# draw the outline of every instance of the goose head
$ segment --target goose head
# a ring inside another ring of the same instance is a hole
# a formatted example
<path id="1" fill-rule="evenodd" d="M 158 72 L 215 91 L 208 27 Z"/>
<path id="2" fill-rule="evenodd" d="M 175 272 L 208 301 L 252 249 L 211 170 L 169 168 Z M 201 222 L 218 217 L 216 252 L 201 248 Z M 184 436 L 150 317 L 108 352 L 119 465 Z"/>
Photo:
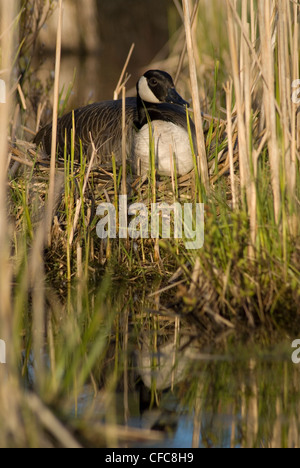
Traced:
<path id="1" fill-rule="evenodd" d="M 171 76 L 167 72 L 159 70 L 149 70 L 141 77 L 137 83 L 137 96 L 146 104 L 154 104 L 167 103 L 176 104 L 181 106 L 185 106 L 189 107 L 188 102 L 183 99 L 177 92 L 173 81 Z"/>

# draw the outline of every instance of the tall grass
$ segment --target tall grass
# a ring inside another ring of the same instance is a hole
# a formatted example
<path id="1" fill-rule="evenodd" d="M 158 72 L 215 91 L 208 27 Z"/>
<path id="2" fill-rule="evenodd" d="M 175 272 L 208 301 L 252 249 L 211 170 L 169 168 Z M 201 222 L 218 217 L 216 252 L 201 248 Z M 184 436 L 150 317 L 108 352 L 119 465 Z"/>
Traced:
<path id="1" fill-rule="evenodd" d="M 208 169 L 207 162 L 204 139 L 203 126 L 202 119 L 199 96 L 197 74 L 193 46 L 191 16 L 188 0 L 183 0 L 183 7 L 185 30 L 189 63 L 190 77 L 195 119 L 195 123 L 197 144 L 199 154 L 198 159 L 198 170 L 201 175 L 204 187 L 208 190 Z"/>
<path id="2" fill-rule="evenodd" d="M 60 64 L 61 56 L 62 27 L 62 0 L 59 0 L 58 9 L 58 22 L 56 44 L 56 55 L 55 70 L 54 93 L 54 103 L 53 107 L 52 128 L 51 160 L 50 171 L 50 178 L 49 189 L 48 202 L 46 222 L 48 238 L 50 235 L 52 220 L 52 215 L 54 202 L 55 180 L 56 154 L 57 129 L 59 89 Z M 51 243 L 51 239 L 49 238 L 49 243 Z"/>
<path id="3" fill-rule="evenodd" d="M 11 246 L 10 241 L 11 227 L 9 224 L 7 214 L 7 172 L 6 174 L 8 148 L 7 135 L 12 103 L 7 91 L 6 99 L 6 104 L 0 104 L 1 108 L 0 123 L 0 161 L 2 169 L 0 179 L 0 291 L 2 299 L 0 309 L 0 327 L 2 338 L 6 343 L 7 363 L 6 367 L 0 364 L 0 401 L 1 403 L 0 414 L 1 421 L 0 426 L 0 444 L 6 446 L 9 432 L 17 431 L 20 423 L 19 409 L 20 391 L 18 384 L 16 370 L 16 356 L 14 353 L 14 346 L 16 342 L 14 335 L 14 327 L 15 323 L 12 316 L 13 308 L 11 285 L 12 279 L 12 266 L 10 260 L 10 252 Z M 1 44 L 1 79 L 5 80 L 7 90 L 8 92 L 11 86 L 10 73 L 13 58 L 13 47 L 16 29 L 14 24 L 17 14 L 17 2 L 13 1 L 6 5 L 0 4 L 1 36 L 0 35 Z"/>
<path id="4" fill-rule="evenodd" d="M 294 77 L 299 75 L 298 43 L 298 8 L 287 1 L 281 2 L 257 2 L 257 9 L 254 9 L 254 2 L 242 2 L 241 18 L 237 13 L 235 2 L 228 0 L 227 5 L 230 47 L 238 123 L 238 132 L 240 156 L 241 188 L 246 191 L 248 207 L 251 221 L 255 229 L 255 217 L 257 212 L 256 203 L 256 195 L 258 180 L 258 166 L 260 155 L 265 146 L 260 146 L 263 136 L 266 135 L 270 165 L 274 215 L 276 224 L 284 230 L 288 228 L 286 224 L 286 202 L 290 217 L 296 208 L 297 189 L 296 184 L 296 167 L 299 160 L 296 156 L 298 150 L 295 137 L 296 131 L 295 114 L 298 106 L 291 99 L 291 89 L 292 69 Z M 260 134 L 255 134 L 256 116 Z"/>
<path id="5" fill-rule="evenodd" d="M 225 167 L 219 168 L 219 158 L 224 155 L 224 142 L 216 134 L 212 145 L 210 128 L 207 134 L 206 148 L 210 162 L 212 150 L 217 155 L 216 164 L 209 163 L 209 171 L 216 170 L 223 174 L 226 168 L 230 176 L 230 186 L 224 184 L 224 178 L 219 175 L 210 179 L 215 189 L 208 192 L 204 251 L 195 253 L 188 252 L 187 257 L 193 266 L 188 281 L 196 281 L 193 297 L 196 303 L 194 312 L 198 314 L 208 309 L 215 309 L 214 320 L 230 316 L 231 323 L 235 323 L 236 317 L 242 311 L 249 325 L 283 322 L 287 328 L 298 330 L 299 292 L 299 258 L 297 253 L 299 240 L 299 224 L 296 220 L 299 216 L 299 188 L 297 174 L 299 170 L 299 154 L 297 106 L 292 100 L 292 82 L 299 74 L 299 6 L 288 2 L 271 1 L 265 2 L 227 0 L 202 3 L 199 8 L 197 34 L 200 59 L 206 60 L 205 51 L 214 46 L 215 60 L 223 64 L 221 76 L 216 75 L 217 88 L 213 89 L 211 82 L 206 86 L 205 93 L 212 98 L 208 107 L 214 115 L 219 103 L 221 112 L 226 112 L 227 119 L 226 126 L 227 140 Z M 200 298 L 209 284 L 213 285 L 212 289 L 218 292 L 221 302 L 215 308 L 201 303 Z M 196 45 L 189 45 L 190 54 L 197 58 Z M 223 94 L 217 81 L 225 75 Z M 210 25 L 211 34 L 201 34 Z M 199 80 L 205 83 L 205 78 L 199 73 Z M 209 14 L 218 10 L 218 16 Z"/>
<path id="6" fill-rule="evenodd" d="M 298 47 L 299 41 L 297 25 L 298 21 L 298 9 L 288 1 L 278 2 L 265 1 L 257 3 L 257 9 L 254 8 L 254 2 L 242 2 L 241 18 L 233 1 L 227 0 L 228 27 L 238 126 L 239 164 L 241 179 L 241 190 L 246 192 L 247 206 L 251 229 L 251 242 L 253 247 L 257 247 L 258 229 L 258 214 L 263 212 L 262 200 L 259 196 L 261 179 L 267 175 L 259 172 L 258 168 L 266 142 L 267 144 L 271 178 L 273 214 L 269 212 L 269 220 L 274 216 L 273 229 L 280 230 L 285 262 L 286 261 L 288 236 L 299 236 L 299 228 L 293 221 L 298 210 L 296 201 L 300 190 L 296 185 L 296 168 L 299 164 L 299 156 L 296 141 L 296 116 L 297 107 L 291 98 L 291 87 L 292 69 L 295 77 L 299 72 Z"/>

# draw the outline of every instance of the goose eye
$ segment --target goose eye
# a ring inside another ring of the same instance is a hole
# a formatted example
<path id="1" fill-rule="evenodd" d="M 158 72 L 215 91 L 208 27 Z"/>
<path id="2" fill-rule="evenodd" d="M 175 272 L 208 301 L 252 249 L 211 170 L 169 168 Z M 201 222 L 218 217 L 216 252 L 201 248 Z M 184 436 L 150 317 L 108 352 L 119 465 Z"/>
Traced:
<path id="1" fill-rule="evenodd" d="M 149 83 L 151 86 L 155 86 L 159 83 L 158 82 L 155 78 L 151 78 L 149 82 Z"/>

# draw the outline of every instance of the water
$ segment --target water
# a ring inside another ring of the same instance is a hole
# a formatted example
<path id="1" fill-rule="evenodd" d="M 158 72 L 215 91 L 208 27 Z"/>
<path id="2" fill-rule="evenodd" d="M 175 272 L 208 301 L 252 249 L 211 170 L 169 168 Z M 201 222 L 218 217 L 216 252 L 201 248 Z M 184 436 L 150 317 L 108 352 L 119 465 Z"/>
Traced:
<path id="1" fill-rule="evenodd" d="M 266 447 L 271 448 L 280 447 L 297 448 L 300 443 L 300 366 L 292 363 L 289 342 L 273 350 L 257 351 L 250 356 L 249 349 L 241 348 L 222 357 L 218 355 L 205 356 L 201 359 L 186 360 L 185 367 L 172 389 L 165 384 L 165 389 L 157 392 L 159 404 L 149 408 L 151 393 L 143 383 L 139 382 L 134 391 L 124 398 L 124 393 L 117 393 L 117 409 L 115 415 L 119 424 L 127 423 L 129 427 L 156 431 L 162 435 L 161 441 L 137 441 L 124 445 L 130 447 L 173 448 L 209 448 Z M 109 422 L 104 405 L 99 404 L 104 395 L 93 398 L 92 389 L 88 386 L 80 398 L 79 413 L 84 414 L 92 403 L 94 410 L 94 417 L 99 420 Z M 166 369 L 163 363 L 153 374 L 153 378 L 159 379 L 160 368 L 165 375 Z M 134 369 L 135 377 L 143 375 L 143 369 L 138 368 Z M 169 372 L 170 384 L 172 380 L 172 372 Z"/>

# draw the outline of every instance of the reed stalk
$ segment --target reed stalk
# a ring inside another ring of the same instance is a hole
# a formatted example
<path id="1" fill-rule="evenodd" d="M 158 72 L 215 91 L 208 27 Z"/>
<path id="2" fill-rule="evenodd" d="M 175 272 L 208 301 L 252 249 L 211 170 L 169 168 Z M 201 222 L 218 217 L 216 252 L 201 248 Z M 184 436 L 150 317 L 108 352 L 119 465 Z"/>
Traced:
<path id="1" fill-rule="evenodd" d="M 275 88 L 274 56 L 273 47 L 272 29 L 274 14 L 270 0 L 266 0 L 263 2 L 258 2 L 258 15 L 261 44 L 261 64 L 263 72 L 264 80 L 263 86 L 264 90 L 263 100 L 264 104 L 264 111 L 266 122 L 266 128 L 268 135 L 268 148 L 271 170 L 271 179 L 274 203 L 274 214 L 277 225 L 280 221 L 281 207 L 280 172 L 280 160 L 278 147 L 276 121 Z"/>
<path id="2" fill-rule="evenodd" d="M 46 235 L 48 239 L 49 246 L 51 243 L 51 231 L 53 210 L 54 206 L 55 186 L 56 151 L 57 133 L 57 126 L 59 99 L 59 82 L 60 70 L 61 54 L 62 32 L 63 1 L 59 0 L 58 9 L 58 21 L 57 28 L 56 49 L 55 70 L 54 93 L 53 105 L 52 128 L 51 156 L 49 185 L 48 202 L 46 212 Z"/>
<path id="3" fill-rule="evenodd" d="M 195 123 L 198 155 L 198 171 L 200 172 L 203 184 L 207 192 L 209 186 L 208 167 L 204 136 L 200 101 L 199 94 L 197 73 L 195 59 L 192 35 L 191 18 L 188 0 L 183 0 L 183 4 L 184 22 L 188 55 L 191 86 Z"/>
<path id="4" fill-rule="evenodd" d="M 8 446 L 11 434 L 16 433 L 20 444 L 24 441 L 24 435 L 22 419 L 20 412 L 21 406 L 21 396 L 17 373 L 17 359 L 16 354 L 19 350 L 19 344 L 15 335 L 12 302 L 12 280 L 13 270 L 10 258 L 12 235 L 12 227 L 8 221 L 7 200 L 8 175 L 6 170 L 7 166 L 9 123 L 14 104 L 12 94 L 5 92 L 3 101 L 0 105 L 0 165 L 1 169 L 0 174 L 0 295 L 1 299 L 0 306 L 0 339 L 5 341 L 5 363 L 0 363 L 0 447 Z M 5 82 L 5 88 L 8 92 L 13 87 L 13 63 L 14 45 L 16 37 L 16 21 L 19 4 L 17 0 L 13 0 L 9 2 L 0 2 L 0 25 L 2 33 L 0 39 L 1 64 L 0 62 L 1 79 Z"/>
<path id="5" fill-rule="evenodd" d="M 174 79 L 174 83 L 176 86 L 181 72 L 184 60 L 187 50 L 187 46 L 186 39 L 185 39 L 181 54 L 179 60 L 176 72 Z M 196 0 L 193 10 L 191 18 L 191 26 L 193 27 L 194 23 L 196 19 L 199 6 L 200 2 L 200 0 Z M 183 24 L 184 22 L 184 18 L 182 9 L 180 7 L 180 15 L 182 19 Z M 177 0 L 173 0 L 177 7 L 178 9 L 179 5 L 177 5 Z"/>
<path id="6" fill-rule="evenodd" d="M 0 116 L 0 137 L 1 141 L 0 150 L 0 162 L 2 170 L 0 172 L 0 267 L 0 290 L 2 299 L 0 308 L 1 312 L 1 319 L 3 320 L 2 329 L 2 335 L 7 327 L 7 320 L 10 314 L 11 306 L 10 290 L 11 270 L 9 261 L 10 241 L 9 235 L 10 229 L 7 217 L 7 171 L 4 170 L 7 168 L 7 162 L 8 144 L 7 140 L 10 115 L 10 111 L 12 107 L 12 100 L 7 90 L 10 89 L 11 83 L 13 44 L 15 31 L 13 27 L 6 29 L 8 24 L 10 24 L 14 21 L 17 10 L 17 1 L 12 1 L 8 5 L 0 4 L 0 10 L 1 30 L 6 32 L 1 35 L 1 50 L 2 60 L 0 66 L 2 71 L 1 75 L 4 85 L 4 102 L 0 104 L 1 109 Z"/>
<path id="7" fill-rule="evenodd" d="M 236 210 L 238 206 L 237 195 L 235 176 L 234 165 L 233 137 L 232 120 L 232 112 L 231 108 L 232 104 L 232 80 L 226 84 L 224 88 L 226 95 L 227 122 L 228 143 L 228 147 L 230 166 L 230 180 L 231 184 L 232 202 L 233 209 Z"/>
<path id="8" fill-rule="evenodd" d="M 297 147 L 297 109 L 298 107 L 296 103 L 292 101 L 292 109 L 291 148 L 291 186 L 290 188 L 292 193 L 295 193 L 296 181 L 297 155 L 297 150 L 299 150 L 299 147 Z M 299 36 L 299 27 L 298 20 L 299 6 L 294 2 L 293 9 L 293 27 L 294 31 L 292 49 L 293 49 L 292 60 L 292 79 L 294 83 L 299 77 L 299 56 L 298 52 Z"/>
<path id="9" fill-rule="evenodd" d="M 126 128 L 126 89 L 124 85 L 122 88 L 122 115 L 121 119 L 122 137 L 121 146 L 122 144 L 122 179 L 121 183 L 122 207 L 122 213 L 127 213 L 127 158 L 126 145 L 127 141 Z M 125 219 L 120 219 L 119 234 L 119 239 L 125 239 L 127 247 L 129 246 L 128 241 L 128 236 L 127 221 L 125 216 Z"/>
<path id="10" fill-rule="evenodd" d="M 126 90 L 125 86 L 123 86 L 122 91 L 122 195 L 127 196 L 127 163 L 126 142 Z"/>
<path id="11" fill-rule="evenodd" d="M 119 95 L 122 90 L 125 86 L 127 82 L 131 75 L 127 76 L 125 75 L 128 65 L 135 47 L 135 46 L 134 42 L 131 46 L 127 57 L 121 73 L 116 87 L 114 91 L 113 99 L 116 100 L 119 98 Z"/>
<path id="12" fill-rule="evenodd" d="M 88 165 L 87 170 L 84 176 L 83 186 L 81 191 L 80 196 L 77 200 L 76 204 L 76 208 L 74 218 L 72 230 L 71 230 L 69 238 L 69 245 L 71 246 L 73 242 L 74 236 L 75 231 L 79 220 L 80 212 L 82 209 L 84 200 L 84 196 L 86 191 L 89 178 L 94 162 L 96 154 L 97 154 L 95 146 L 91 136 L 90 134 L 92 149 L 92 153 L 91 158 Z M 81 161 L 81 168 L 84 173 L 83 161 Z M 81 156 L 82 154 L 82 148 L 81 150 Z"/>
<path id="13" fill-rule="evenodd" d="M 244 114 L 243 109 L 243 95 L 242 82 L 240 79 L 240 69 L 238 57 L 238 50 L 237 43 L 235 39 L 235 27 L 232 12 L 233 6 L 231 0 L 226 0 L 228 16 L 228 30 L 232 67 L 233 79 L 235 91 L 236 104 L 238 124 L 239 152 L 239 162 L 241 181 L 241 189 L 247 193 L 247 199 L 249 199 L 249 185 L 250 169 L 248 157 L 248 149 L 245 123 L 243 118 Z"/>
<path id="14" fill-rule="evenodd" d="M 256 189 L 254 177 L 255 170 L 253 167 L 251 141 L 252 136 L 250 123 L 251 115 L 251 98 L 250 65 L 250 59 L 248 46 L 249 38 L 249 29 L 247 21 L 247 4 L 246 0 L 242 1 L 242 23 L 243 29 L 241 33 L 240 62 L 238 59 L 238 48 L 235 39 L 235 33 L 234 20 L 232 12 L 233 8 L 233 4 L 231 0 L 227 0 L 228 26 L 229 43 L 231 56 L 232 68 L 236 102 L 238 130 L 239 158 L 239 163 L 241 179 L 241 184 L 242 196 L 245 191 L 250 223 L 250 241 L 248 253 L 250 259 L 254 256 L 254 247 L 256 243 L 257 226 L 256 215 Z M 244 38 L 244 34 L 248 38 L 248 42 Z"/>

